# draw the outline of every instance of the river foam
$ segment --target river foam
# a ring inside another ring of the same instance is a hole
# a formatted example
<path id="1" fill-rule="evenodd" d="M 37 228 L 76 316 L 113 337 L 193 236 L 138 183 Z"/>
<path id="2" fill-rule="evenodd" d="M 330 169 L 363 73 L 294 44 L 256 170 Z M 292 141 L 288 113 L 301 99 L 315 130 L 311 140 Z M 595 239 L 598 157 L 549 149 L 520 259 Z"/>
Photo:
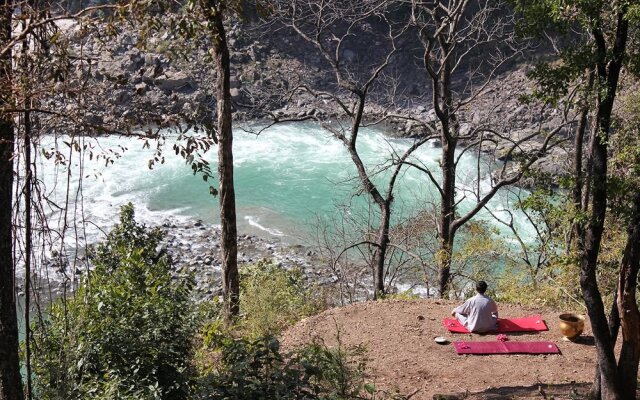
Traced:
<path id="1" fill-rule="evenodd" d="M 171 148 L 177 136 L 167 132 L 163 163 L 158 162 L 149 170 L 149 161 L 156 156 L 156 144 L 152 142 L 148 148 L 141 139 L 110 136 L 95 138 L 46 137 L 41 140 L 37 166 L 41 188 L 51 201 L 42 207 L 52 229 L 74 236 L 70 243 L 81 242 L 92 243 L 100 240 L 117 219 L 119 208 L 129 202 L 134 203 L 138 220 L 149 225 L 157 225 L 167 220 L 181 224 L 201 220 L 208 224 L 218 224 L 218 200 L 209 193 L 209 185 L 217 186 L 217 182 L 205 182 L 199 174 L 194 175 L 184 159 L 174 154 Z M 308 242 L 309 235 L 324 221 L 332 221 L 347 209 L 353 215 L 368 208 L 367 198 L 359 193 L 355 167 L 342 143 L 318 126 L 311 124 L 276 125 L 258 135 L 236 130 L 233 136 L 238 232 L 270 237 L 293 243 Z M 411 139 L 390 139 L 381 130 L 367 129 L 359 137 L 358 150 L 375 182 L 384 185 L 389 175 L 388 162 L 411 145 Z M 394 202 L 395 207 L 407 216 L 415 215 L 417 208 L 436 202 L 435 189 L 423 173 L 414 169 L 404 171 L 400 176 Z M 482 194 L 491 187 L 491 174 L 484 162 L 470 153 L 462 156 L 459 165 L 459 183 L 468 190 L 460 205 L 462 212 L 476 204 L 471 191 L 479 187 Z M 429 145 L 416 152 L 411 161 L 437 172 L 441 150 Z M 513 198 L 505 190 L 486 206 L 496 214 L 512 207 Z M 489 213 L 482 211 L 479 216 L 497 229 L 505 231 L 503 226 L 493 220 Z M 528 237 L 531 229 L 523 217 L 515 221 Z M 215 174 L 215 148 L 206 155 Z M 42 156 L 51 154 L 60 151 L 61 158 Z M 479 165 L 481 170 L 479 182 L 476 173 Z M 83 149 L 77 153 L 73 148 Z"/>

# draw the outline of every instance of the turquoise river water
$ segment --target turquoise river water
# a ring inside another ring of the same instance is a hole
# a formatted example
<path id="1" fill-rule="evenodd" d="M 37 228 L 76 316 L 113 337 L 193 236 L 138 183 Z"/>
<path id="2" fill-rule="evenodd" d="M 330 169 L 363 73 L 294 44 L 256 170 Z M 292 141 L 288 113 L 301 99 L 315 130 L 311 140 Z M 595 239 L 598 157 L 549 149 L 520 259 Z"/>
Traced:
<path id="1" fill-rule="evenodd" d="M 335 217 L 339 206 L 349 203 L 352 209 L 367 205 L 365 196 L 352 196 L 357 190 L 356 171 L 344 146 L 319 127 L 311 124 L 292 124 L 273 127 L 257 136 L 236 129 L 234 137 L 235 177 L 239 231 L 273 237 L 292 242 L 304 241 L 317 222 Z M 106 229 L 115 221 L 119 207 L 130 200 L 135 204 L 138 218 L 147 223 L 160 223 L 166 220 L 200 219 L 209 223 L 217 223 L 218 199 L 209 194 L 209 184 L 217 185 L 215 178 L 206 183 L 199 175 L 194 176 L 189 166 L 171 150 L 171 137 L 166 147 L 164 164 L 158 164 L 150 171 L 147 163 L 153 156 L 154 144 L 145 149 L 140 139 L 105 137 L 97 139 L 83 139 L 78 144 L 96 153 L 119 153 L 120 157 L 107 167 L 103 159 L 89 159 L 89 151 L 67 155 L 66 166 L 41 157 L 39 167 L 44 173 L 44 190 L 67 212 L 64 219 L 61 211 L 51 208 L 50 213 L 67 222 L 86 220 L 86 240 L 91 243 L 101 235 L 99 228 Z M 394 203 L 397 215 L 410 215 L 436 200 L 436 191 L 423 172 L 406 168 L 400 176 Z M 376 172 L 391 159 L 393 153 L 400 153 L 412 144 L 410 139 L 388 139 L 381 130 L 365 130 L 359 139 L 358 148 L 370 172 Z M 461 157 L 458 180 L 463 189 L 486 191 L 490 188 L 490 174 L 477 157 L 470 153 Z M 414 154 L 412 161 L 437 171 L 440 149 L 426 145 Z M 513 197 L 503 191 L 487 206 L 496 213 L 512 208 Z M 51 151 L 57 143 L 57 148 L 68 154 L 67 138 L 48 138 L 41 144 L 43 151 Z M 460 202 L 462 211 L 476 204 L 472 195 Z M 386 183 L 388 172 L 376 173 L 374 180 L 378 183 Z M 214 147 L 207 155 L 215 172 L 216 152 Z M 483 212 L 478 216 L 501 228 L 487 213 Z M 72 177 L 70 189 L 65 185 L 67 174 Z M 478 182 L 476 171 L 479 165 L 483 171 Z M 524 221 L 520 227 L 525 233 L 529 228 Z M 64 206 L 67 194 L 71 200 Z"/>

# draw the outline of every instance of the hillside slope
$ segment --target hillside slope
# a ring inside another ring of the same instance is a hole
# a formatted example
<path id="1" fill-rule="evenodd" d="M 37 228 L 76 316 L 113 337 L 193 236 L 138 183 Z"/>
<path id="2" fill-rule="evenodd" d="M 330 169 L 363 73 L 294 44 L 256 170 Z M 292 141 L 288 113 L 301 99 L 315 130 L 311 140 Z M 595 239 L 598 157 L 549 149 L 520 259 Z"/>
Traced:
<path id="1" fill-rule="evenodd" d="M 435 394 L 458 394 L 453 398 L 482 399 L 519 398 L 571 398 L 571 391 L 584 394 L 593 378 L 594 372 L 595 348 L 588 321 L 579 342 L 564 341 L 558 329 L 558 315 L 562 313 L 548 309 L 499 304 L 501 317 L 518 317 L 541 313 L 550 330 L 545 332 L 529 334 L 509 334 L 508 339 L 514 341 L 554 341 L 561 350 L 562 355 L 508 355 L 474 356 L 457 355 L 452 345 L 438 345 L 432 340 L 438 336 L 446 336 L 449 340 L 484 341 L 496 341 L 496 335 L 449 334 L 440 321 L 448 315 L 457 302 L 428 299 L 408 301 L 398 300 L 362 303 L 328 310 L 316 316 L 304 320 L 283 334 L 283 346 L 290 349 L 318 338 L 331 346 L 335 346 L 338 331 L 342 346 L 364 345 L 367 349 L 369 381 L 373 381 L 378 389 L 391 390 L 397 388 L 401 394 L 414 394 L 411 399 L 432 399 Z"/>

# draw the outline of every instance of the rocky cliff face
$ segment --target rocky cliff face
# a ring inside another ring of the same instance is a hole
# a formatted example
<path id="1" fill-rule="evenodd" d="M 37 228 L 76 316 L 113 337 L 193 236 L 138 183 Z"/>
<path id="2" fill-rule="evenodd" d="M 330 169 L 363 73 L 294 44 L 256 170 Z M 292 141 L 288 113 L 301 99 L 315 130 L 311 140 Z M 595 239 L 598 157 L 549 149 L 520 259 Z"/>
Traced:
<path id="1" fill-rule="evenodd" d="M 134 127 L 168 127 L 188 124 L 203 125 L 215 121 L 215 75 L 206 42 L 196 45 L 181 42 L 175 34 L 167 33 L 150 36 L 143 44 L 134 27 L 120 27 L 117 33 L 85 29 L 80 24 L 71 24 L 64 29 L 71 41 L 75 61 L 73 81 L 64 82 L 66 86 L 83 85 L 88 93 L 80 114 L 86 124 L 112 131 L 127 131 Z M 340 118 L 341 110 L 325 98 L 301 92 L 289 95 L 291 89 L 301 84 L 320 90 L 339 92 L 327 64 L 312 47 L 291 32 L 282 29 L 265 34 L 265 28 L 248 24 L 234 23 L 228 30 L 234 73 L 231 80 L 236 120 L 253 120 L 263 118 L 310 118 L 320 120 Z M 480 126 L 490 126 L 497 134 L 488 133 L 493 142 L 484 144 L 482 150 L 504 160 L 537 151 L 545 133 L 559 128 L 558 142 L 567 142 L 573 128 L 571 117 L 561 109 L 521 103 L 521 95 L 531 92 L 532 84 L 526 77 L 528 65 L 525 59 L 506 68 L 468 105 L 460 109 L 459 116 L 461 133 L 470 132 Z M 393 100 L 382 96 L 373 97 L 366 109 L 368 120 L 383 119 L 390 134 L 404 136 L 419 136 L 426 133 L 425 126 L 435 126 L 435 113 L 430 107 L 431 88 L 425 72 L 412 52 L 416 44 L 405 38 L 398 46 L 407 51 L 396 58 L 388 69 L 393 72 L 396 84 Z M 367 42 L 367 34 L 342 49 L 342 58 L 347 62 L 360 62 L 385 51 L 383 46 Z M 567 170 L 570 148 L 560 143 L 544 159 L 535 163 L 540 170 L 555 175 Z M 537 138 L 509 153 L 514 141 L 539 132 Z M 461 91 L 467 83 L 462 75 L 457 77 Z"/>

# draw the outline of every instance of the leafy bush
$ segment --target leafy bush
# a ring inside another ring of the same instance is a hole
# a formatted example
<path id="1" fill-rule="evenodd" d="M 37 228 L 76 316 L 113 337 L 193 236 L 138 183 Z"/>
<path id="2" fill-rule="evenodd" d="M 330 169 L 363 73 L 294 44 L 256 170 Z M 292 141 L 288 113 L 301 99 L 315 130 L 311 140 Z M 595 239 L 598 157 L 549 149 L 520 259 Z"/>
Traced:
<path id="1" fill-rule="evenodd" d="M 95 268 L 83 279 L 75 297 L 52 305 L 49 319 L 38 323 L 34 328 L 34 369 L 39 398 L 46 399 L 183 399 L 189 392 L 191 341 L 195 328 L 189 297 L 192 284 L 191 279 L 172 279 L 170 259 L 155 252 L 162 235 L 159 230 L 150 230 L 135 222 L 133 206 L 129 204 L 122 208 L 119 222 L 109 234 L 105 243 L 98 246 L 93 262 Z"/>
<path id="2" fill-rule="evenodd" d="M 330 348 L 321 343 L 314 343 L 292 353 L 282 353 L 278 339 L 273 336 L 302 318 L 320 310 L 325 305 L 315 294 L 313 288 L 306 288 L 302 273 L 298 270 L 285 270 L 268 261 L 262 261 L 242 271 L 241 282 L 241 315 L 234 326 L 226 326 L 222 319 L 214 319 L 202 330 L 201 339 L 203 345 L 196 358 L 200 370 L 199 393 L 196 398 L 219 400 L 301 399 L 310 400 L 375 399 L 374 387 L 365 381 L 365 366 L 364 351 L 362 347 L 344 348 L 339 339 L 336 348 Z"/>
<path id="3" fill-rule="evenodd" d="M 315 343 L 291 354 L 282 354 L 277 338 L 270 336 L 265 336 L 257 339 L 233 338 L 222 324 L 213 324 L 205 331 L 204 344 L 210 350 L 217 353 L 212 368 L 208 370 L 201 382 L 202 398 L 213 400 L 275 400 L 279 399 L 332 400 L 373 398 L 374 389 L 373 385 L 367 384 L 364 377 L 365 363 L 363 356 L 364 349 L 360 347 L 346 349 L 338 342 L 337 348 L 330 348 L 320 343 Z"/>
<path id="4" fill-rule="evenodd" d="M 255 338 L 278 334 L 282 330 L 303 318 L 318 312 L 325 306 L 314 290 L 306 287 L 302 272 L 297 269 L 289 271 L 279 267 L 271 261 L 262 261 L 242 271 L 241 280 L 241 296 L 240 300 L 242 317 L 238 322 L 240 330 L 248 337 Z"/>

